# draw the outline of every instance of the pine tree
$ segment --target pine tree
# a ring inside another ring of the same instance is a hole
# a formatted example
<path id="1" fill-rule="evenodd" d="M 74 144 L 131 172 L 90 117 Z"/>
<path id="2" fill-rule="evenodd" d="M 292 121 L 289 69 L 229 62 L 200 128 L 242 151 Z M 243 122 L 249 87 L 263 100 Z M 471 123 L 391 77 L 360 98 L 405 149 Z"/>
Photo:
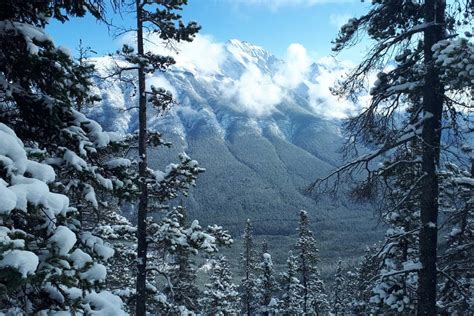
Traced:
<path id="1" fill-rule="evenodd" d="M 196 270 L 194 259 L 200 253 L 211 255 L 216 253 L 220 246 L 229 246 L 233 241 L 225 230 L 219 227 L 213 226 L 202 228 L 196 220 L 189 224 L 185 220 L 185 210 L 181 205 L 170 209 L 160 222 L 154 223 L 149 223 L 150 254 L 148 259 L 150 263 L 149 268 L 152 278 L 147 282 L 148 286 L 156 289 L 150 297 L 147 309 L 151 312 L 163 312 L 174 313 L 186 311 L 190 313 L 198 311 L 198 299 L 201 293 L 196 284 Z M 160 278 L 164 282 L 164 286 L 160 286 Z M 159 294 L 159 300 L 155 299 Z"/>
<path id="2" fill-rule="evenodd" d="M 377 254 L 382 263 L 376 272 L 379 276 L 373 279 L 373 295 L 370 300 L 373 304 L 373 311 L 379 313 L 391 313 L 395 311 L 400 313 L 415 314 L 417 303 L 416 293 L 417 289 L 417 273 L 419 269 L 419 223 L 420 205 L 419 200 L 420 184 L 416 182 L 420 177 L 421 170 L 417 164 L 401 164 L 384 175 L 385 181 L 393 187 L 387 197 L 387 202 L 382 211 L 383 215 L 383 220 L 389 228 L 386 233 L 385 242 Z M 419 157 L 419 147 L 414 140 L 405 147 L 400 147 L 395 155 L 394 161 L 413 161 Z"/>
<path id="3" fill-rule="evenodd" d="M 446 219 L 445 225 L 448 227 L 448 233 L 445 237 L 447 245 L 445 250 L 441 252 L 441 258 L 439 266 L 440 274 L 438 301 L 438 306 L 443 313 L 456 314 L 463 314 L 474 309 L 472 298 L 474 291 L 472 280 L 474 273 L 474 266 L 471 259 L 474 254 L 474 250 L 472 246 L 474 239 L 474 207 L 473 203 L 474 189 L 473 181 L 474 175 L 474 169 L 472 166 L 470 171 L 466 171 L 452 163 L 446 165 L 446 170 L 440 172 L 441 184 L 441 197 L 440 201 L 441 209 Z"/>
<path id="4" fill-rule="evenodd" d="M 196 273 L 195 264 L 191 257 L 193 254 L 188 247 L 182 247 L 181 245 L 177 245 L 170 260 L 172 260 L 171 265 L 170 263 L 171 268 L 168 273 L 170 282 L 172 289 L 169 288 L 165 289 L 164 293 L 167 294 L 172 290 L 172 299 L 173 303 L 179 306 L 181 305 L 192 311 L 197 311 L 198 305 L 198 298 L 200 295 L 200 291 L 197 286 L 196 279 Z M 187 220 L 186 209 L 180 206 L 176 208 L 177 214 L 177 220 L 179 227 L 186 228 L 188 225 Z"/>
<path id="5" fill-rule="evenodd" d="M 297 315 L 302 313 L 302 301 L 301 297 L 302 291 L 302 287 L 299 280 L 298 269 L 298 259 L 290 250 L 289 256 L 287 260 L 287 272 L 282 274 L 282 288 L 283 292 L 280 306 L 281 306 L 280 310 L 283 315 Z"/>
<path id="6" fill-rule="evenodd" d="M 159 35 L 160 39 L 170 42 L 191 41 L 200 28 L 196 23 L 192 22 L 186 25 L 182 22 L 182 17 L 178 13 L 187 2 L 182 0 L 157 0 L 153 1 L 137 0 L 132 5 L 135 15 L 136 26 L 134 30 L 136 34 L 137 51 L 125 44 L 120 54 L 129 65 L 124 68 L 118 68 L 115 74 L 120 77 L 124 71 L 136 71 L 138 75 L 137 81 L 139 126 L 138 131 L 138 161 L 139 193 L 137 232 L 137 286 L 136 315 L 146 315 L 146 305 L 147 251 L 147 218 L 150 211 L 149 202 L 149 190 L 148 185 L 149 173 L 147 161 L 147 153 L 148 144 L 157 140 L 161 143 L 159 134 L 149 132 L 147 128 L 147 105 L 151 104 L 157 109 L 165 110 L 174 103 L 171 93 L 161 88 L 151 87 L 151 91 L 146 91 L 146 74 L 158 71 L 164 71 L 175 61 L 170 57 L 158 55 L 145 51 L 146 30 Z"/>
<path id="7" fill-rule="evenodd" d="M 265 240 L 262 244 L 262 253 L 261 257 L 262 259 L 258 267 L 259 276 L 258 281 L 259 279 L 257 298 L 258 304 L 257 313 L 264 315 L 274 315 L 278 313 L 277 307 L 279 303 L 275 295 L 278 290 L 278 286 L 274 276 L 273 263 L 271 255 L 268 252 L 268 246 Z"/>
<path id="8" fill-rule="evenodd" d="M 2 306 L 13 312 L 30 314 L 39 312 L 62 311 L 73 313 L 89 313 L 94 309 L 98 312 L 122 314 L 120 299 L 106 291 L 100 291 L 104 286 L 106 270 L 101 262 L 111 257 L 114 251 L 99 238 L 84 230 L 75 211 L 80 204 L 96 202 L 94 188 L 102 187 L 109 191 L 113 189 L 115 173 L 111 172 L 105 177 L 104 168 L 91 157 L 101 150 L 110 150 L 110 146 L 115 140 L 111 134 L 102 131 L 99 125 L 73 109 L 79 100 L 92 103 L 98 98 L 89 93 L 91 68 L 78 66 L 65 49 L 55 47 L 45 28 L 51 17 L 65 23 L 71 15 L 81 17 L 88 12 L 101 20 L 103 12 L 103 1 L 50 2 L 46 1 L 32 2 L 4 1 L 0 5 L 0 46 L 10 48 L 0 53 L 0 121 L 10 126 L 3 125 L 4 140 L 10 139 L 9 144 L 1 147 L 5 150 L 2 167 L 9 170 L 0 172 L 4 186 L 15 193 L 18 204 L 4 213 L 1 222 L 6 228 L 6 238 L 0 247 L 3 267 L 10 269 L 26 259 L 30 264 L 27 270 L 20 271 L 21 277 L 31 275 L 20 287 L 8 286 L 7 295 L 2 297 Z M 27 168 L 12 169 L 7 157 L 11 162 L 20 158 Z M 12 277 L 2 272 L 7 284 Z M 12 231 L 18 242 L 10 243 Z M 24 242 L 20 241 L 19 231 L 23 231 Z M 103 304 L 103 300 L 111 302 L 110 306 Z M 10 157 L 12 148 L 17 153 Z M 23 250 L 13 250 L 12 246 Z"/>
<path id="9" fill-rule="evenodd" d="M 420 215 L 419 234 L 420 264 L 418 274 L 417 303 L 417 313 L 421 315 L 436 315 L 438 208 L 438 179 L 436 170 L 441 163 L 441 135 L 443 130 L 457 130 L 459 113 L 469 109 L 472 82 L 466 81 L 466 73 L 460 70 L 472 64 L 465 56 L 472 56 L 466 37 L 471 37 L 470 33 L 457 32 L 472 23 L 472 7 L 456 1 L 448 6 L 443 0 L 426 0 L 418 2 L 378 1 L 372 3 L 368 13 L 348 21 L 341 29 L 333 49 L 336 53 L 357 43 L 363 31 L 375 42 L 366 57 L 334 91 L 339 96 L 354 99 L 365 89 L 366 78 L 374 71 L 378 71 L 377 80 L 370 91 L 371 103 L 345 125 L 350 136 L 346 147 L 347 153 L 357 154 L 355 144 L 368 144 L 375 150 L 356 158 L 334 172 L 337 183 L 343 173 L 350 174 L 364 168 L 367 172 L 366 193 L 375 193 L 374 184 L 383 184 L 380 178 L 385 172 L 402 164 L 418 164 L 421 171 L 417 181 L 420 185 L 419 194 Z M 375 162 L 380 156 L 391 156 L 396 149 L 417 138 L 421 139 L 421 158 L 410 161 L 401 161 L 379 168 Z M 413 115 L 403 109 L 412 102 L 412 98 L 418 98 L 420 102 L 413 120 L 408 123 L 403 119 Z M 321 188 L 321 180 L 313 184 Z"/>
<path id="10" fill-rule="evenodd" d="M 339 258 L 335 275 L 334 282 L 333 291 L 333 295 L 332 299 L 333 299 L 331 312 L 335 315 L 345 315 L 347 306 L 346 302 L 347 300 L 345 288 L 346 284 L 345 285 L 345 280 L 342 268 L 342 262 Z"/>
<path id="11" fill-rule="evenodd" d="M 324 284 L 320 276 L 320 273 L 318 268 L 319 260 L 319 251 L 316 246 L 316 242 L 313 233 L 310 229 L 310 225 L 308 215 L 306 211 L 302 210 L 300 213 L 300 218 L 298 232 L 298 239 L 295 246 L 296 252 L 298 256 L 298 270 L 300 274 L 300 280 L 302 287 L 302 296 L 303 300 L 302 305 L 303 314 L 309 314 L 313 313 L 320 314 L 326 312 L 329 307 L 327 296 L 324 289 Z"/>
<path id="12" fill-rule="evenodd" d="M 253 232 L 253 226 L 250 220 L 247 219 L 245 226 L 243 237 L 243 242 L 244 252 L 241 254 L 242 266 L 244 276 L 242 280 L 240 289 L 242 306 L 242 314 L 251 315 L 254 311 L 257 304 L 256 299 L 256 295 L 258 291 L 256 279 L 257 263 L 257 255 L 254 247 Z"/>
<path id="13" fill-rule="evenodd" d="M 221 256 L 212 262 L 212 270 L 210 278 L 210 283 L 205 284 L 205 289 L 202 298 L 198 299 L 202 307 L 201 312 L 205 315 L 237 315 L 240 311 L 240 300 L 236 285 L 232 283 L 232 277 L 229 265 L 225 257 Z"/>
<path id="14" fill-rule="evenodd" d="M 373 294 L 373 281 L 376 277 L 378 273 L 380 264 L 380 258 L 376 255 L 378 246 L 367 247 L 364 256 L 361 261 L 357 266 L 347 273 L 346 282 L 347 292 L 350 293 L 349 301 L 347 306 L 347 310 L 354 314 L 360 315 L 361 314 L 370 314 L 374 313 L 370 304 L 369 306 L 369 301 Z"/>
<path id="15" fill-rule="evenodd" d="M 74 215 L 74 209 L 69 207 L 69 199 L 64 195 L 51 192 L 49 186 L 55 179 L 55 172 L 51 166 L 27 158 L 27 149 L 11 129 L 0 122 L 0 155 L 1 165 L 0 198 L 2 202 L 0 209 L 0 283 L 2 287 L 2 295 L 0 299 L 0 312 L 8 314 L 27 314 L 64 312 L 65 313 L 89 313 L 93 307 L 97 313 L 112 313 L 124 316 L 121 299 L 107 291 L 102 291 L 107 271 L 99 259 L 106 260 L 114 254 L 114 250 L 106 245 L 103 240 L 91 234 L 76 234 Z M 102 300 L 108 300 L 111 305 L 101 304 Z"/>

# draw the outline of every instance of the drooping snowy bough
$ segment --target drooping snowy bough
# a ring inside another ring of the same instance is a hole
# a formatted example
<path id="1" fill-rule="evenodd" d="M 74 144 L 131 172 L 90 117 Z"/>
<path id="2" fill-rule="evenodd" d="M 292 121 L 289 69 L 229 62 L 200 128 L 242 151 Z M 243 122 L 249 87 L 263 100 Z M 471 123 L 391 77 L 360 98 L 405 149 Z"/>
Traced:
<path id="1" fill-rule="evenodd" d="M 67 196 L 50 191 L 49 185 L 55 181 L 56 174 L 51 166 L 29 159 L 23 143 L 9 127 L 0 122 L 0 201 L 0 282 L 3 286 L 0 308 L 0 312 L 15 314 L 49 313 L 63 311 L 71 313 L 83 313 L 98 312 L 106 314 L 123 315 L 121 298 L 101 289 L 101 285 L 106 278 L 106 268 L 100 262 L 109 258 L 114 254 L 113 250 L 99 238 L 90 234 L 80 233 L 74 217 L 75 209 L 69 206 L 69 200 Z"/>

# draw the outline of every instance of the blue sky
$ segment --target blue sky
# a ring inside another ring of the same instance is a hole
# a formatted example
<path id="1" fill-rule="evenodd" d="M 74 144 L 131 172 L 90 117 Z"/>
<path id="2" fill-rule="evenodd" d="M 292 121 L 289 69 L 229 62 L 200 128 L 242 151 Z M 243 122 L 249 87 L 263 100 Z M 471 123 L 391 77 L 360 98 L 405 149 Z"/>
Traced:
<path id="1" fill-rule="evenodd" d="M 359 1 L 343 0 L 189 0 L 189 4 L 183 12 L 185 19 L 197 21 L 202 27 L 201 33 L 212 36 L 216 42 L 222 42 L 233 38 L 243 40 L 261 46 L 278 56 L 283 57 L 289 45 L 293 43 L 298 43 L 304 46 L 311 56 L 317 58 L 329 55 L 331 46 L 330 42 L 337 34 L 338 28 L 344 21 L 353 16 L 357 16 L 365 12 L 367 5 Z M 70 48 L 74 53 L 81 37 L 86 45 L 90 46 L 102 55 L 115 51 L 118 47 L 117 41 L 104 24 L 98 24 L 91 16 L 80 19 L 75 19 L 62 25 L 54 21 L 48 28 L 56 43 Z M 133 25 L 133 20 L 124 13 L 124 21 L 119 15 L 110 15 L 115 23 L 121 25 Z M 365 47 L 359 47 L 340 56 L 356 61 Z"/>

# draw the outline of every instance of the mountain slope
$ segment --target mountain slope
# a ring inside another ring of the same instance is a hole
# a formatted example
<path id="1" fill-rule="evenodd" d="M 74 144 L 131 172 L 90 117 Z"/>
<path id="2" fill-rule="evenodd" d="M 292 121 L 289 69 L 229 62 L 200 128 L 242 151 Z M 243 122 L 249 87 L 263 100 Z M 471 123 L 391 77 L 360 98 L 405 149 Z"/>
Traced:
<path id="1" fill-rule="evenodd" d="M 179 106 L 162 116 L 150 109 L 149 124 L 152 129 L 163 132 L 165 138 L 174 144 L 172 149 L 151 150 L 149 163 L 154 167 L 162 167 L 171 160 L 176 160 L 177 153 L 185 151 L 208 170 L 200 178 L 187 202 L 192 216 L 204 223 L 217 223 L 223 225 L 235 235 L 240 234 L 245 220 L 249 218 L 254 221 L 257 234 L 286 236 L 295 233 L 298 211 L 303 208 L 309 211 L 318 235 L 323 242 L 327 240 L 357 252 L 362 249 L 365 242 L 371 242 L 377 236 L 371 214 L 352 204 L 348 207 L 343 199 L 337 201 L 326 199 L 316 201 L 303 193 L 310 182 L 326 174 L 340 163 L 339 149 L 343 141 L 339 126 L 339 121 L 321 116 L 316 107 L 329 107 L 328 101 L 314 94 L 318 87 L 319 74 L 327 65 L 312 64 L 303 79 L 287 81 L 292 76 L 286 64 L 261 48 L 232 39 L 223 46 L 223 57 L 218 68 L 209 73 L 192 64 L 178 64 L 168 73 L 155 75 L 148 81 L 171 90 L 179 101 Z M 90 110 L 90 114 L 108 129 L 123 132 L 134 132 L 137 128 L 137 112 L 125 110 L 135 103 L 134 88 L 118 82 L 109 80 L 97 80 L 97 89 L 103 100 L 101 105 Z M 109 56 L 93 59 L 102 75 L 114 64 Z"/>

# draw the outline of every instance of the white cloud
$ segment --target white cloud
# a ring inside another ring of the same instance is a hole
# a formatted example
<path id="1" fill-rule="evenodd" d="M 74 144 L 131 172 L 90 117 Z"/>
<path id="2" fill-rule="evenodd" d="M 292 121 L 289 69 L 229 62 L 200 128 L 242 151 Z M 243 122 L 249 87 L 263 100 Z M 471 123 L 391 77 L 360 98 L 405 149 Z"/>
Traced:
<path id="1" fill-rule="evenodd" d="M 288 47 L 285 62 L 275 76 L 274 79 L 277 84 L 285 88 L 294 89 L 306 79 L 309 73 L 312 62 L 305 48 L 301 44 L 293 43 Z"/>
<path id="2" fill-rule="evenodd" d="M 327 57 L 314 61 L 309 55 L 305 47 L 300 44 L 294 43 L 289 46 L 283 62 L 274 75 L 262 72 L 255 64 L 256 58 L 249 55 L 239 61 L 246 67 L 245 71 L 238 79 L 224 78 L 220 81 L 217 88 L 225 103 L 250 116 L 257 117 L 267 116 L 273 113 L 278 105 L 283 102 L 289 91 L 296 88 L 301 84 L 305 84 L 308 88 L 308 101 L 314 113 L 327 118 L 344 118 L 360 109 L 361 105 L 353 103 L 347 100 L 342 100 L 332 94 L 330 88 L 334 86 L 337 80 L 341 79 L 354 65 L 347 61 L 337 61 L 333 58 Z M 192 72 L 197 76 L 210 75 L 209 79 L 213 80 L 213 74 L 220 73 L 220 66 L 228 55 L 224 44 L 215 41 L 211 36 L 203 35 L 198 35 L 193 43 L 180 43 L 177 48 L 178 52 L 172 52 L 161 44 L 159 40 L 152 35 L 148 38 L 151 43 L 147 43 L 147 49 L 163 55 L 170 55 L 174 57 L 178 66 Z M 169 90 L 176 96 L 176 91 L 163 76 L 156 76 L 149 83 Z M 317 66 L 317 73 L 312 77 L 311 67 L 315 62 Z M 134 39 L 125 37 L 120 42 L 132 44 Z M 370 98 L 362 96 L 360 104 L 367 102 Z M 239 59 L 240 53 L 230 52 L 235 58 Z"/>
<path id="3" fill-rule="evenodd" d="M 331 14 L 329 18 L 330 24 L 334 26 L 339 29 L 348 22 L 349 19 L 353 18 L 353 15 L 346 13 L 344 14 Z"/>
<path id="4" fill-rule="evenodd" d="M 155 34 L 149 34 L 144 48 L 157 54 L 171 56 L 175 59 L 177 65 L 185 69 L 194 73 L 201 73 L 208 74 L 218 72 L 220 64 L 225 57 L 223 44 L 215 41 L 212 36 L 198 34 L 192 42 L 181 42 L 176 44 L 173 48 L 167 47 L 159 37 Z M 130 34 L 119 38 L 119 44 L 126 44 L 135 46 L 135 40 Z"/>
<path id="5" fill-rule="evenodd" d="M 257 117 L 269 115 L 275 110 L 275 106 L 281 102 L 283 97 L 283 91 L 273 80 L 270 76 L 263 74 L 257 66 L 250 64 L 245 72 L 238 81 L 229 81 L 221 87 L 221 91 L 225 97 L 236 101 L 239 106 L 236 110 L 244 112 Z"/>
<path id="6" fill-rule="evenodd" d="M 327 118 L 335 118 L 340 119 L 345 118 L 352 114 L 356 113 L 359 108 L 359 106 L 348 100 L 340 98 L 332 94 L 331 87 L 334 87 L 338 80 L 339 80 L 345 76 L 348 68 L 333 60 L 332 63 L 330 58 L 325 58 L 318 60 L 319 71 L 313 80 L 313 83 L 309 85 L 309 99 L 310 105 L 315 113 Z M 349 63 L 342 63 L 347 65 Z"/>

